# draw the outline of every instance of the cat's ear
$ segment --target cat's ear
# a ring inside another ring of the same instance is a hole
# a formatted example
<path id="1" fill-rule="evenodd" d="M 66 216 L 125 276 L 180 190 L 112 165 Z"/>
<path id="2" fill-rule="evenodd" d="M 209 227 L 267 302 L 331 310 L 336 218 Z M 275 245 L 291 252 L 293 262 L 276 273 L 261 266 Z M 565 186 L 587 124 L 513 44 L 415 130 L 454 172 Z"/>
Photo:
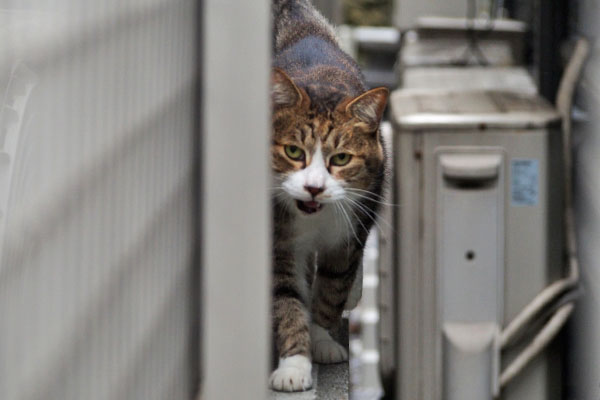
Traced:
<path id="1" fill-rule="evenodd" d="M 384 87 L 379 87 L 368 91 L 351 100 L 346 106 L 346 112 L 358 120 L 367 124 L 368 128 L 374 130 L 378 127 L 384 112 L 389 94 L 389 90 Z"/>
<path id="2" fill-rule="evenodd" d="M 302 89 L 298 88 L 287 74 L 282 70 L 278 68 L 273 68 L 271 76 L 271 96 L 272 102 L 275 108 L 282 107 L 289 107 L 300 106 L 308 97 Z"/>

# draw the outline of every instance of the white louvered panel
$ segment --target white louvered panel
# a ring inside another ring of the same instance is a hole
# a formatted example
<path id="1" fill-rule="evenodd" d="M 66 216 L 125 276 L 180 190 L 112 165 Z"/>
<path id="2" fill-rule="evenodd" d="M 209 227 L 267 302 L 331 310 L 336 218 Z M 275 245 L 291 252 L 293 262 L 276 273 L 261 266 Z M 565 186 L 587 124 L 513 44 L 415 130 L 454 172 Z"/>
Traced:
<path id="1" fill-rule="evenodd" d="M 196 9 L 195 1 L 30 1 L 13 2 L 0 10 L 0 156 L 0 237 L 1 243 L 0 292 L 0 399 L 190 399 L 193 358 L 197 356 L 190 351 L 193 295 L 193 176 Z"/>

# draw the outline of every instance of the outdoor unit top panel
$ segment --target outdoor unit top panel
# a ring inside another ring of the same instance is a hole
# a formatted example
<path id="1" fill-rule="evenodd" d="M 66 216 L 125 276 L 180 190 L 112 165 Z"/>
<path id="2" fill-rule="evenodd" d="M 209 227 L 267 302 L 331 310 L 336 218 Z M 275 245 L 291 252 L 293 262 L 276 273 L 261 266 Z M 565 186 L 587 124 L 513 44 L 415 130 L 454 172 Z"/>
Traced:
<path id="1" fill-rule="evenodd" d="M 408 67 L 466 65 L 478 65 L 477 59 L 469 55 L 469 40 L 466 34 L 454 35 L 443 33 L 436 36 L 430 35 L 426 36 L 422 33 L 415 35 L 414 31 L 403 34 L 404 40 L 400 54 L 401 66 Z M 486 34 L 486 39 L 480 40 L 479 46 L 488 64 L 496 66 L 507 66 L 523 64 L 522 40 L 504 40 L 500 38 L 493 38 Z"/>
<path id="2" fill-rule="evenodd" d="M 397 51 L 400 46 L 401 33 L 398 29 L 391 27 L 360 26 L 362 27 L 356 27 L 352 29 L 352 33 L 353 39 L 357 42 L 358 46 L 365 48 L 380 49 L 388 49 Z"/>
<path id="3" fill-rule="evenodd" d="M 521 93 L 533 96 L 538 93 L 536 85 L 531 76 L 524 67 L 488 66 L 473 66 L 465 67 L 451 66 L 433 67 L 415 67 L 405 68 L 402 73 L 402 89 L 411 89 L 425 88 L 439 90 L 465 91 L 486 90 L 501 90 Z"/>
<path id="4" fill-rule="evenodd" d="M 495 91 L 449 91 L 425 89 L 401 89 L 392 93 L 390 104 L 393 123 L 402 131 L 427 130 L 444 130 L 465 129 L 480 130 L 488 128 L 517 129 L 526 129 L 543 128 L 557 123 L 561 120 L 559 114 L 547 101 L 540 97 L 511 92 Z"/>
<path id="5" fill-rule="evenodd" d="M 527 25 L 520 21 L 508 19 L 495 19 L 491 21 L 487 19 L 478 18 L 476 19 L 458 18 L 431 16 L 425 16 L 417 19 L 415 28 L 420 31 L 431 30 L 440 30 L 444 31 L 448 30 L 465 31 L 472 29 L 479 31 L 488 31 L 512 33 L 523 33 L 527 31 Z"/>

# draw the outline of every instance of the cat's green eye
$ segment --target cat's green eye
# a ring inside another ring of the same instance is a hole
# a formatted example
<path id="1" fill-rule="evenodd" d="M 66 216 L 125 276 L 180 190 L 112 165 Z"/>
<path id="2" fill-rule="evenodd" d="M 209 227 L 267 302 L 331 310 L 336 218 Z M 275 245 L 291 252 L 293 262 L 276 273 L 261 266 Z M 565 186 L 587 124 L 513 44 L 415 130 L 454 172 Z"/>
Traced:
<path id="1" fill-rule="evenodd" d="M 331 158 L 331 164 L 335 166 L 343 166 L 349 163 L 352 157 L 350 154 L 344 153 L 340 153 L 335 155 Z"/>
<path id="2" fill-rule="evenodd" d="M 285 145 L 284 148 L 286 155 L 293 160 L 300 161 L 304 159 L 304 151 L 298 147 L 293 145 Z"/>

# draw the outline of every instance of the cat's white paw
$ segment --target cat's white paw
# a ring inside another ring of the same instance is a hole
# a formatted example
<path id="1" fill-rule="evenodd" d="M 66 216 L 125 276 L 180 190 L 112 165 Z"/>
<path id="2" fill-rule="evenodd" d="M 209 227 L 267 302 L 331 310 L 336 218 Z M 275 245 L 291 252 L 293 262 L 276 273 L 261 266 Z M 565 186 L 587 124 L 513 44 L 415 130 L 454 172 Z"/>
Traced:
<path id="1" fill-rule="evenodd" d="M 326 364 L 342 362 L 348 360 L 348 351 L 343 346 L 336 342 L 326 330 L 317 324 L 311 324 L 311 349 L 312 357 L 315 362 Z"/>
<path id="2" fill-rule="evenodd" d="M 312 377 L 311 373 L 312 367 L 311 361 L 307 357 L 300 355 L 297 355 L 281 359 L 280 359 L 278 367 L 271 375 L 269 382 L 270 386 L 273 390 L 290 392 L 307 390 L 312 387 Z"/>

